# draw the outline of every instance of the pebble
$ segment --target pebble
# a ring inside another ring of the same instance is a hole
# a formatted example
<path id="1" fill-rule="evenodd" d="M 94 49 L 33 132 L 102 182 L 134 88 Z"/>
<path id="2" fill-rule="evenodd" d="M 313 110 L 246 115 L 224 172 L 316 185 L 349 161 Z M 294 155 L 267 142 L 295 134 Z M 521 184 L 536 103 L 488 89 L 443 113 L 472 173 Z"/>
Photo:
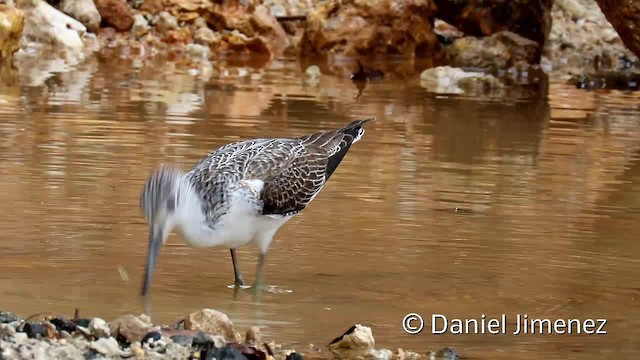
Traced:
<path id="1" fill-rule="evenodd" d="M 0 311 L 0 324 L 16 322 L 17 321 L 21 321 L 20 317 L 12 313 L 3 311 Z"/>
<path id="2" fill-rule="evenodd" d="M 285 8 L 280 4 L 275 4 L 270 7 L 270 11 L 273 16 L 276 17 L 282 17 L 287 16 L 287 12 Z"/>
<path id="3" fill-rule="evenodd" d="M 319 67 L 315 65 L 310 65 L 312 66 L 307 67 L 305 71 L 305 75 L 312 78 L 319 77 L 321 74 Z"/>
<path id="4" fill-rule="evenodd" d="M 199 44 L 189 44 L 185 47 L 185 51 L 187 55 L 196 59 L 200 59 L 205 60 L 209 58 L 210 54 L 210 50 L 209 48 Z"/>
<path id="5" fill-rule="evenodd" d="M 109 326 L 104 319 L 97 318 L 93 318 L 89 324 L 88 329 L 91 334 L 98 338 L 110 337 L 111 333 Z"/>
<path id="6" fill-rule="evenodd" d="M 192 342 L 193 342 L 193 338 L 187 335 L 175 335 L 170 337 L 171 340 L 175 343 L 184 346 L 191 346 Z"/>
<path id="7" fill-rule="evenodd" d="M 161 32 L 164 32 L 175 29 L 178 27 L 177 19 L 172 15 L 165 11 L 163 11 L 159 13 L 158 21 L 155 25 L 156 29 Z"/>
<path id="8" fill-rule="evenodd" d="M 147 316 L 143 315 L 137 317 L 132 315 L 126 315 L 114 321 L 110 325 L 110 331 L 111 335 L 117 338 L 119 335 L 131 343 L 133 342 L 142 340 L 146 334 L 150 331 L 151 326 L 149 318 Z"/>
<path id="9" fill-rule="evenodd" d="M 147 34 L 150 30 L 149 22 L 147 20 L 143 15 L 139 14 L 138 14 L 134 16 L 134 23 L 132 27 L 131 32 L 137 37 L 143 36 Z"/>
<path id="10" fill-rule="evenodd" d="M 108 356 L 122 356 L 122 352 L 115 338 L 111 337 L 107 338 L 102 338 L 95 341 L 91 342 L 90 348 L 103 355 Z"/>
<path id="11" fill-rule="evenodd" d="M 219 311 L 211 309 L 204 309 L 190 314 L 185 320 L 185 329 L 190 330 L 197 330 L 206 332 L 210 334 L 223 336 L 226 341 L 235 342 L 239 342 L 238 335 L 236 332 L 233 324 L 227 315 Z"/>
<path id="12" fill-rule="evenodd" d="M 303 360 L 303 358 L 300 354 L 296 352 L 293 352 L 287 355 L 285 360 Z"/>
<path id="13" fill-rule="evenodd" d="M 0 338 L 9 337 L 14 336 L 16 333 L 15 328 L 9 324 L 2 323 L 4 324 L 0 324 Z"/>
<path id="14" fill-rule="evenodd" d="M 219 42 L 221 39 L 221 34 L 217 33 L 205 26 L 206 27 L 200 27 L 196 32 L 194 36 L 194 42 L 201 45 L 209 45 L 213 43 Z"/>
<path id="15" fill-rule="evenodd" d="M 247 331 L 245 337 L 245 344 L 249 345 L 253 345 L 260 344 L 262 340 L 262 337 L 260 329 L 258 326 L 251 326 Z"/>
<path id="16" fill-rule="evenodd" d="M 144 344 L 145 343 L 151 343 L 159 341 L 161 338 L 162 337 L 160 332 L 156 331 L 152 331 L 148 333 L 147 333 L 141 342 Z"/>

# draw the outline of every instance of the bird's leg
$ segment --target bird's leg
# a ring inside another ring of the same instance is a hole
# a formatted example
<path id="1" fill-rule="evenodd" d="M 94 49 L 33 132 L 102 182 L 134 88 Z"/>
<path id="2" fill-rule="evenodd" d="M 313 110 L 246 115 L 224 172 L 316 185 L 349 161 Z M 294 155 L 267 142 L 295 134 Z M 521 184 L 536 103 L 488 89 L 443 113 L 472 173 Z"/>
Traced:
<path id="1" fill-rule="evenodd" d="M 236 287 L 240 287 L 244 286 L 244 281 L 240 272 L 237 262 L 237 258 L 236 254 L 235 249 L 231 248 L 230 251 L 232 260 L 235 279 L 234 283 Z"/>
<path id="2" fill-rule="evenodd" d="M 255 290 L 256 289 L 261 289 L 263 285 L 263 270 L 265 259 L 265 254 L 261 252 L 259 255 L 258 263 L 257 268 L 256 277 L 254 285 Z"/>

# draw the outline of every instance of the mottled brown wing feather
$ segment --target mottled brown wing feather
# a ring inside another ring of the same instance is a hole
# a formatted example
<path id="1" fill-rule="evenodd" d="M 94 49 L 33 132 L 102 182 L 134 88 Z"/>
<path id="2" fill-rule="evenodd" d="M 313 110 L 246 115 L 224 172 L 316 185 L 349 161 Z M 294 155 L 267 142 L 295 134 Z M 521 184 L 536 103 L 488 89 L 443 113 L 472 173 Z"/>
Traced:
<path id="1" fill-rule="evenodd" d="M 304 209 L 321 189 L 325 182 L 325 173 L 328 160 L 326 155 L 320 148 L 318 152 L 305 152 L 294 158 L 292 162 L 277 175 L 267 178 L 265 184 L 262 194 L 264 215 L 281 215 L 283 216 L 292 215 Z"/>

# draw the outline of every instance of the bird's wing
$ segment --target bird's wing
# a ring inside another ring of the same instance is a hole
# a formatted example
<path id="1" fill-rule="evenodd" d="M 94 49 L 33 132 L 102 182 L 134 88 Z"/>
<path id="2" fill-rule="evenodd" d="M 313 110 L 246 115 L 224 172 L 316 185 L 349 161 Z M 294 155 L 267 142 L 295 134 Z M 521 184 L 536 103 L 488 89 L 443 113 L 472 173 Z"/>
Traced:
<path id="1" fill-rule="evenodd" d="M 274 139 L 249 161 L 245 169 L 244 179 L 251 179 L 260 180 L 264 182 L 260 197 L 262 204 L 262 211 L 263 215 L 282 216 L 292 215 L 304 209 L 322 187 L 326 181 L 325 175 L 328 161 L 328 154 L 323 149 L 305 146 L 300 139 Z"/>
<path id="2" fill-rule="evenodd" d="M 263 206 L 262 211 L 263 215 L 282 216 L 293 215 L 303 210 L 314 198 L 322 188 L 336 169 L 350 148 L 352 144 L 360 139 L 364 132 L 362 125 L 370 120 L 355 121 L 340 129 L 316 133 L 293 139 L 274 139 L 258 153 L 247 166 L 248 171 L 246 179 L 254 178 L 264 181 L 264 185 L 261 195 Z"/>

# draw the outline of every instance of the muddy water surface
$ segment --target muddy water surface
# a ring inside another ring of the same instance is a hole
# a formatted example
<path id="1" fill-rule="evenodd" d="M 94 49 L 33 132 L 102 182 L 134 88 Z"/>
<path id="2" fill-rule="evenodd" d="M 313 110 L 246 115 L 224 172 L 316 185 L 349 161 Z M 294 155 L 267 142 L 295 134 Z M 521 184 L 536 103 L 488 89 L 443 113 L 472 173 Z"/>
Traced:
<path id="1" fill-rule="evenodd" d="M 296 62 L 279 60 L 264 69 L 236 68 L 205 74 L 183 68 L 113 59 L 95 59 L 71 72 L 47 74 L 30 65 L 0 86 L 0 308 L 26 315 L 47 310 L 71 315 L 77 306 L 83 313 L 107 318 L 144 311 L 139 296 L 148 232 L 138 208 L 139 191 L 151 167 L 166 160 L 187 169 L 211 149 L 234 140 L 257 137 L 292 136 L 337 127 L 355 118 L 377 116 L 364 137 L 351 151 L 323 191 L 305 211 L 278 232 L 265 268 L 268 289 L 258 303 L 247 290 L 234 296 L 231 262 L 227 249 L 192 250 L 174 234 L 161 252 L 151 293 L 152 320 L 167 324 L 194 310 L 207 307 L 227 312 L 241 333 L 250 325 L 260 325 L 266 337 L 305 351 L 309 343 L 323 346 L 354 323 L 371 325 L 379 347 L 411 349 L 422 352 L 452 345 L 463 355 L 481 359 L 547 359 L 638 358 L 640 352 L 640 110 L 638 94 L 584 92 L 552 83 L 546 93 L 488 99 L 428 94 L 417 81 L 391 79 L 368 86 L 357 100 L 358 90 L 350 81 L 326 76 L 317 84 L 305 82 Z M 607 319 L 606 335 L 514 335 L 517 314 L 550 319 Z M 431 315 L 435 312 L 451 318 L 507 317 L 506 335 L 431 335 Z M 425 317 L 425 329 L 419 335 L 407 335 L 400 324 L 405 314 L 414 312 Z M 245 280 L 253 281 L 257 256 L 253 247 L 238 251 Z"/>

